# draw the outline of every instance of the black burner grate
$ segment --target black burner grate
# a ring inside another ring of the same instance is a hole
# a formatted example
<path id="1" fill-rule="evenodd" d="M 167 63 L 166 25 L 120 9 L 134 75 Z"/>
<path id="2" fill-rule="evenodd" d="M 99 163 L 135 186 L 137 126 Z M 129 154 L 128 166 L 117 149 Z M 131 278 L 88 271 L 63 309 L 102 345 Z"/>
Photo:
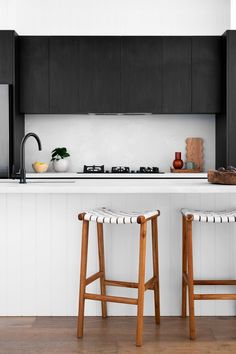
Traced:
<path id="1" fill-rule="evenodd" d="M 90 166 L 84 165 L 84 169 L 83 172 L 86 173 L 104 173 L 104 165 L 97 165 L 99 166 L 93 165 Z"/>

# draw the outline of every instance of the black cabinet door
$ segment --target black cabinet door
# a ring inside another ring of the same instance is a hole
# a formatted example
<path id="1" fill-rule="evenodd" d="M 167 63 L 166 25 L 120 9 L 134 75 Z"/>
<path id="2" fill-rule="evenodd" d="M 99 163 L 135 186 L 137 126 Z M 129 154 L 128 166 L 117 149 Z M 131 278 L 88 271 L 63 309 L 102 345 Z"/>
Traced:
<path id="1" fill-rule="evenodd" d="M 69 113 L 79 113 L 79 37 L 71 37 L 66 36 L 62 37 L 51 37 L 49 45 L 50 51 L 50 91 L 50 113 L 62 113 L 64 114 Z"/>
<path id="2" fill-rule="evenodd" d="M 49 41 L 48 37 L 27 36 L 25 37 L 20 37 L 20 111 L 23 113 L 49 113 Z"/>
<path id="3" fill-rule="evenodd" d="M 162 109 L 162 113 L 187 113 L 191 112 L 191 37 L 163 37 L 163 76 Z"/>
<path id="4" fill-rule="evenodd" d="M 236 114 L 236 64 L 235 66 L 236 60 L 236 30 L 230 30 L 226 32 L 226 43 L 227 47 L 226 56 L 226 98 L 227 96 L 226 103 L 226 125 L 227 143 L 226 147 L 227 165 L 236 166 Z"/>
<path id="5" fill-rule="evenodd" d="M 221 112 L 222 108 L 223 82 L 222 77 L 222 37 L 201 36 L 203 37 L 196 36 L 198 37 L 192 37 L 192 113 L 217 113 Z"/>
<path id="6" fill-rule="evenodd" d="M 123 37 L 122 42 L 122 80 L 121 84 L 122 100 L 122 111 L 126 113 L 136 113 L 134 112 L 142 113 L 146 112 L 157 113 L 161 113 L 162 91 L 162 37 Z"/>
<path id="7" fill-rule="evenodd" d="M 14 48 L 14 32 L 12 31 L 0 31 L 0 84 L 12 84 L 13 82 L 13 78 Z"/>
<path id="8" fill-rule="evenodd" d="M 121 41 L 120 37 L 80 37 L 80 71 L 79 78 L 80 113 L 116 113 L 120 112 L 120 91 L 121 69 Z"/>

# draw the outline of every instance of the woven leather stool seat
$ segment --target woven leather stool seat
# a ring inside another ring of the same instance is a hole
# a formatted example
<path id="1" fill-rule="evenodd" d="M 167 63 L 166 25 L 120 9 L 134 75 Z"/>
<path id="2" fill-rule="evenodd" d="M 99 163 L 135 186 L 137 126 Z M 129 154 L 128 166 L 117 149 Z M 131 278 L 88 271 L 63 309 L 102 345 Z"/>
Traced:
<path id="1" fill-rule="evenodd" d="M 155 216 L 159 216 L 159 211 L 155 210 L 154 211 L 136 212 L 126 212 L 109 209 L 104 207 L 105 208 L 97 208 L 93 210 L 89 211 L 84 214 L 83 215 L 83 219 L 85 220 L 92 221 L 100 223 L 125 224 L 135 223 L 139 223 L 139 224 L 146 221 Z M 82 218 L 81 214 L 80 220 Z"/>
<path id="2" fill-rule="evenodd" d="M 192 220 L 195 221 L 203 222 L 220 223 L 227 223 L 236 222 L 236 210 L 225 211 L 205 211 L 197 210 L 185 209 L 180 210 L 185 217 L 190 216 L 192 216 Z"/>

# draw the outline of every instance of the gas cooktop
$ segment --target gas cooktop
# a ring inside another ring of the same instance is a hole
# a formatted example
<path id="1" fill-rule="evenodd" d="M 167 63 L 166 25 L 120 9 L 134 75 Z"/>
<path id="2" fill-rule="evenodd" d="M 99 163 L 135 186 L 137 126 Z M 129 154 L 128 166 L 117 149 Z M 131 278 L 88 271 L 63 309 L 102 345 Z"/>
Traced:
<path id="1" fill-rule="evenodd" d="M 139 167 L 139 169 L 131 169 L 130 167 L 126 166 L 114 166 L 110 169 L 105 169 L 105 165 L 84 165 L 83 171 L 77 173 L 84 176 L 84 178 L 91 176 L 102 178 L 107 178 L 105 177 L 114 178 L 127 178 L 138 177 L 138 175 L 143 178 L 146 175 L 153 175 L 162 173 L 164 172 L 160 172 L 158 167 Z"/>

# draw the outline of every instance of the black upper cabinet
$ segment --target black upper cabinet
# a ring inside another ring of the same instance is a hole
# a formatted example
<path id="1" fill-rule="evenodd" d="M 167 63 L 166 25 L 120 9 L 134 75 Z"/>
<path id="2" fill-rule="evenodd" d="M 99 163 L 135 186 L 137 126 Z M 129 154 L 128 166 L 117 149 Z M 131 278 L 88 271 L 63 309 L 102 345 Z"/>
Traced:
<path id="1" fill-rule="evenodd" d="M 49 113 L 49 41 L 48 37 L 28 36 L 20 37 L 20 111 L 24 113 Z"/>
<path id="2" fill-rule="evenodd" d="M 14 31 L 0 31 L 0 84 L 12 84 L 13 82 L 13 62 L 14 55 L 13 57 L 14 49 Z"/>
<path id="3" fill-rule="evenodd" d="M 222 55 L 222 37 L 217 37 L 198 36 L 196 37 L 192 37 L 192 113 L 217 113 L 222 111 L 222 90 L 223 84 L 222 75 L 222 64 L 223 60 Z"/>
<path id="4" fill-rule="evenodd" d="M 49 45 L 50 51 L 50 66 L 49 70 L 50 74 L 50 113 L 77 113 L 80 111 L 79 106 L 79 65 L 80 67 L 79 58 L 79 37 L 51 37 Z"/>
<path id="5" fill-rule="evenodd" d="M 19 51 L 19 38 L 15 31 L 5 31 L 0 30 L 0 84 L 9 84 L 9 122 L 4 122 L 7 124 L 9 132 L 8 144 L 4 146 L 5 150 L 9 149 L 7 153 L 9 160 L 7 164 L 8 173 L 6 177 L 11 177 L 14 172 L 18 171 L 19 167 L 20 157 L 20 149 L 19 149 L 21 140 L 24 135 L 24 116 L 19 113 L 19 57 L 18 59 Z M 0 129 L 2 128 L 0 125 Z"/>
<path id="6" fill-rule="evenodd" d="M 191 113 L 191 37 L 163 37 L 163 87 L 163 96 L 162 113 Z"/>
<path id="7" fill-rule="evenodd" d="M 122 96 L 122 112 L 128 113 L 143 112 L 161 113 L 162 95 L 162 37 L 123 37 L 122 42 L 122 84 L 121 88 Z"/>
<path id="8" fill-rule="evenodd" d="M 217 167 L 223 166 L 225 167 L 231 165 L 236 167 L 236 138 L 235 140 L 236 132 L 236 98 L 235 100 L 236 84 L 236 30 L 229 30 L 225 32 L 222 38 L 223 42 L 223 51 L 225 59 L 224 62 L 224 74 L 225 78 L 223 88 L 223 95 L 225 99 L 223 106 L 223 113 L 216 115 L 216 163 Z"/>
<path id="9" fill-rule="evenodd" d="M 120 98 L 121 76 L 121 41 L 120 37 L 80 37 L 80 63 L 79 67 L 80 71 L 79 76 L 79 81 L 80 113 L 115 113 L 120 112 Z"/>
<path id="10" fill-rule="evenodd" d="M 144 37 L 140 36 L 116 37 L 87 36 L 41 37 L 20 37 L 20 108 L 22 113 L 56 113 L 60 114 L 93 113 L 165 113 L 169 114 L 186 113 L 218 113 L 222 111 L 222 42 L 220 37 L 161 37 Z M 0 63 L 0 82 L 11 82 L 12 71 L 3 69 L 3 60 L 1 56 Z M 11 31 L 3 31 L 0 38 L 0 49 L 8 46 L 5 36 L 9 36 Z M 12 68 L 12 64 L 5 60 L 4 65 Z M 7 55 L 9 48 L 4 51 L 3 59 Z"/>

